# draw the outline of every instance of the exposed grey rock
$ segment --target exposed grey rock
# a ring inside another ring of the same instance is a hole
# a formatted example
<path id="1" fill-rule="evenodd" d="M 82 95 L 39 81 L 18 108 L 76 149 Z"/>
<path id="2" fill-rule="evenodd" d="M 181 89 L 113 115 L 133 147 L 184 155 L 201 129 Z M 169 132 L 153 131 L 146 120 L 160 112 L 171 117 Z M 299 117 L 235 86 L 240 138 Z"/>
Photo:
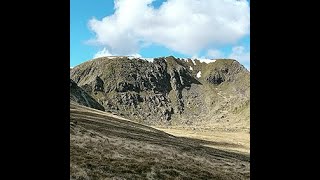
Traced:
<path id="1" fill-rule="evenodd" d="M 196 60 L 196 65 L 190 60 L 186 61 L 177 59 L 172 56 L 168 57 L 155 58 L 153 62 L 149 62 L 138 58 L 134 59 L 129 59 L 125 57 L 109 59 L 107 57 L 99 58 L 86 62 L 75 67 L 70 71 L 72 79 L 98 102 L 103 105 L 106 110 L 123 114 L 125 117 L 149 124 L 164 124 L 173 122 L 180 123 L 193 124 L 197 121 L 226 121 L 232 119 L 249 121 L 249 116 L 250 72 L 243 67 L 240 63 L 234 60 L 218 60 L 215 62 L 207 64 Z M 196 77 L 196 73 L 201 71 L 201 78 Z M 223 111 L 229 111 L 225 115 Z M 189 70 L 192 65 L 193 71 Z"/>
<path id="2" fill-rule="evenodd" d="M 103 106 L 101 105 L 93 98 L 81 88 L 72 80 L 70 78 L 70 101 L 73 101 L 81 105 L 82 105 L 96 109 L 104 111 L 105 110 Z"/>

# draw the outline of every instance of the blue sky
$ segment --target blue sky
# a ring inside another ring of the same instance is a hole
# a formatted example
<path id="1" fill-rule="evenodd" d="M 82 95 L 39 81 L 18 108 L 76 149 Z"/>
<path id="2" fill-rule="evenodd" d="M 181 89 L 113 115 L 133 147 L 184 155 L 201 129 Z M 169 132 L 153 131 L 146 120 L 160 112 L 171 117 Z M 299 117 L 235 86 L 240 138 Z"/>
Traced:
<path id="1" fill-rule="evenodd" d="M 156 57 L 172 55 L 176 57 L 219 58 L 231 58 L 236 59 L 249 69 L 250 67 L 250 23 L 249 4 L 247 1 L 233 2 L 221 0 L 201 0 L 203 1 L 192 0 L 117 0 L 117 9 L 113 0 L 70 0 L 70 66 L 73 67 L 83 62 L 102 55 L 132 55 L 146 57 Z"/>

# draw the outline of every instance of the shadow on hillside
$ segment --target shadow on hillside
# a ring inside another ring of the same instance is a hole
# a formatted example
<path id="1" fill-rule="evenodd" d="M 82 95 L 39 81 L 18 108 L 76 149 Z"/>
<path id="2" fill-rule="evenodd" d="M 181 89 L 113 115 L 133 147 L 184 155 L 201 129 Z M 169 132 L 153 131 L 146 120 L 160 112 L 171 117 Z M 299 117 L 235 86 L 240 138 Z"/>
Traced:
<path id="1" fill-rule="evenodd" d="M 186 137 L 177 137 L 183 140 L 184 141 L 188 142 L 197 143 L 203 145 L 221 146 L 225 147 L 240 148 L 244 148 L 245 146 L 237 144 L 224 142 L 218 142 L 203 140 L 194 138 Z"/>

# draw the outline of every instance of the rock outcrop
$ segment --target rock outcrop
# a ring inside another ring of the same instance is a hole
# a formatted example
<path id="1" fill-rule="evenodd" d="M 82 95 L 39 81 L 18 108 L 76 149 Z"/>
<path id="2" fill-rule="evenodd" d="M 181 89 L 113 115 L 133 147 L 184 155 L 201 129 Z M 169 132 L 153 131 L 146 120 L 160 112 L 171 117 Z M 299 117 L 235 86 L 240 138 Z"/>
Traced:
<path id="1" fill-rule="evenodd" d="M 171 56 L 167 57 L 155 58 L 152 62 L 138 58 L 129 59 L 128 57 L 109 58 L 107 57 L 99 58 L 86 62 L 75 67 L 70 71 L 72 80 L 76 83 L 88 94 L 104 107 L 106 111 L 111 111 L 131 119 L 148 124 L 164 124 L 203 125 L 207 123 L 217 123 L 226 122 L 241 123 L 244 127 L 249 126 L 250 95 L 250 72 L 243 67 L 240 63 L 235 60 L 227 59 L 219 59 L 213 62 L 209 63 L 202 62 L 198 60 L 184 59 L 178 59 Z"/>
<path id="2" fill-rule="evenodd" d="M 103 106 L 101 105 L 93 98 L 81 88 L 72 80 L 70 78 L 70 101 L 73 101 L 81 105 L 82 105 L 96 109 L 104 111 L 105 110 Z"/>

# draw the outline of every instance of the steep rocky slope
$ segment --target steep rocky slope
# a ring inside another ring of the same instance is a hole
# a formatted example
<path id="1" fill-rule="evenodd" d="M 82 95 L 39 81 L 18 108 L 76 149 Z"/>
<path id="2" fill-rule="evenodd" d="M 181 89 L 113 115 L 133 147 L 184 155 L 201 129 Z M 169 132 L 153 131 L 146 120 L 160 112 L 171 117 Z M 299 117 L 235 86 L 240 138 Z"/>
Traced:
<path id="1" fill-rule="evenodd" d="M 217 127 L 226 127 L 234 129 L 249 129 L 250 93 L 250 72 L 243 67 L 240 63 L 235 60 L 227 59 L 219 59 L 210 63 L 200 62 L 199 60 L 183 59 L 178 59 L 171 56 L 170 57 L 156 58 L 151 62 L 137 58 L 120 57 L 112 58 L 104 57 L 91 60 L 77 66 L 70 70 L 71 76 L 70 78 L 104 107 L 106 111 L 115 112 L 120 115 L 136 121 L 151 125 L 173 125 Z"/>
<path id="2" fill-rule="evenodd" d="M 105 110 L 103 106 L 101 105 L 93 98 L 81 88 L 78 86 L 77 85 L 74 81 L 70 79 L 70 102 L 74 102 L 78 104 L 93 108 L 104 111 Z"/>

